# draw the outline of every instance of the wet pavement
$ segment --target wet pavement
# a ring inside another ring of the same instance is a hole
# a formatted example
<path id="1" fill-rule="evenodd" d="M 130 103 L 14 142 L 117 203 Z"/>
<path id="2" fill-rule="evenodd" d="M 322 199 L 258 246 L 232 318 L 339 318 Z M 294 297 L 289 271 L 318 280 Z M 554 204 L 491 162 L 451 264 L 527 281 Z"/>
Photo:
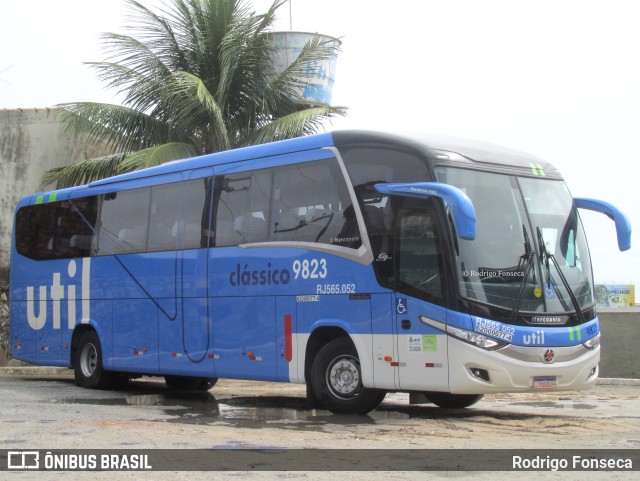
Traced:
<path id="1" fill-rule="evenodd" d="M 432 405 L 409 405 L 407 394 L 389 394 L 379 408 L 367 415 L 336 415 L 327 411 L 307 408 L 304 386 L 275 383 L 262 383 L 242 381 L 221 381 L 209 392 L 176 392 L 168 390 L 163 382 L 150 378 L 133 381 L 119 390 L 99 391 L 77 388 L 69 376 L 55 377 L 0 377 L 0 443 L 9 449 L 91 448 L 95 449 L 144 448 L 241 448 L 258 449 L 281 448 L 476 448 L 480 447 L 541 448 L 605 448 L 640 449 L 640 386 L 598 386 L 591 391 L 581 392 L 488 395 L 471 408 L 444 410 Z M 315 475 L 306 479 L 323 479 Z"/>
<path id="2" fill-rule="evenodd" d="M 163 382 L 154 378 L 132 381 L 120 389 L 107 391 L 87 390 L 76 387 L 70 378 L 59 379 L 18 377 L 14 378 L 0 378 L 0 388 L 5 395 L 0 404 L 0 408 L 13 397 L 22 418 L 29 419 L 38 411 L 56 412 L 55 406 L 72 406 L 89 421 L 116 412 L 144 414 L 141 419 L 186 426 L 229 426 L 242 429 L 259 430 L 263 428 L 325 432 L 328 425 L 346 425 L 381 428 L 421 422 L 448 421 L 462 426 L 486 418 L 502 421 L 522 421 L 579 418 L 583 423 L 590 419 L 629 419 L 640 423 L 640 386 L 598 386 L 594 390 L 582 392 L 516 394 L 499 394 L 486 396 L 476 405 L 467 409 L 443 410 L 431 404 L 410 405 L 406 394 L 390 393 L 379 408 L 365 416 L 355 415 L 337 415 L 324 410 L 307 408 L 303 386 L 277 383 L 265 383 L 242 381 L 222 381 L 209 392 L 177 392 L 167 389 Z M 66 410 L 61 408 L 58 412 L 63 414 Z"/>

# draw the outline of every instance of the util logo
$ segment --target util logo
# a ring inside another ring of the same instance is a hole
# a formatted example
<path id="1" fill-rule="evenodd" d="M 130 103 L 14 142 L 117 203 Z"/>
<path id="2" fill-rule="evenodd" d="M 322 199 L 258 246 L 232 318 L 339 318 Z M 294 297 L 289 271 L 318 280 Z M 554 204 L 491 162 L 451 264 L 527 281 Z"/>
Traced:
<path id="1" fill-rule="evenodd" d="M 523 343 L 526 345 L 545 345 L 545 334 L 543 330 L 539 330 L 534 333 L 527 335 L 523 335 Z"/>
<path id="2" fill-rule="evenodd" d="M 36 316 L 35 286 L 27 286 L 27 319 L 30 327 L 35 330 L 41 330 L 48 321 L 48 300 L 52 300 L 53 329 L 61 329 L 61 304 L 66 298 L 67 306 L 67 329 L 74 329 L 76 322 L 76 311 L 77 287 L 76 283 L 61 284 L 61 273 L 53 272 L 51 285 L 38 286 L 38 307 Z M 88 323 L 90 318 L 90 258 L 83 258 L 81 272 L 81 308 L 82 312 L 81 323 Z M 68 281 L 76 279 L 77 269 L 77 264 L 75 260 L 71 260 L 67 266 Z"/>

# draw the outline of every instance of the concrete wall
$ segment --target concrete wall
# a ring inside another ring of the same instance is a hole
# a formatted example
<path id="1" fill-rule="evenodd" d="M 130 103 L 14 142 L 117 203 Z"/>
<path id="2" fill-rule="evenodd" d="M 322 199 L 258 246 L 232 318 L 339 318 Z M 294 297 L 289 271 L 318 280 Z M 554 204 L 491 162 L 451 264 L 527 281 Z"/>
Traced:
<path id="1" fill-rule="evenodd" d="M 597 312 L 601 322 L 601 350 L 600 377 L 607 378 L 627 378 L 640 379 L 640 308 L 621 308 L 617 309 L 602 309 Z"/>
<path id="2" fill-rule="evenodd" d="M 109 153 L 103 146 L 97 146 L 65 134 L 54 109 L 17 109 L 13 110 L 1 109 L 0 114 L 0 284 L 8 279 L 7 271 L 9 264 L 9 256 L 15 205 L 21 197 L 38 191 L 41 178 L 44 172 L 54 167 L 66 165 L 72 162 L 100 156 Z"/>

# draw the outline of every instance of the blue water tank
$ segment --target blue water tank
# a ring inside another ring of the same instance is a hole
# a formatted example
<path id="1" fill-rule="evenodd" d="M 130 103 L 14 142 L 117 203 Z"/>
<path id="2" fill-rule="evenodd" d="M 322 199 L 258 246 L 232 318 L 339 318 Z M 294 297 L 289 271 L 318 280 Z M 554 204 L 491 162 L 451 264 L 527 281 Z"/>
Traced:
<path id="1" fill-rule="evenodd" d="M 307 64 L 304 75 L 299 79 L 300 85 L 291 100 L 306 106 L 331 105 L 332 92 L 334 82 L 337 57 L 341 42 L 336 38 L 316 33 L 296 32 L 271 32 L 275 47 L 275 56 L 274 60 L 276 73 L 281 73 L 297 59 L 306 44 L 314 39 L 319 39 L 323 47 L 331 49 L 332 53 L 324 60 Z"/>

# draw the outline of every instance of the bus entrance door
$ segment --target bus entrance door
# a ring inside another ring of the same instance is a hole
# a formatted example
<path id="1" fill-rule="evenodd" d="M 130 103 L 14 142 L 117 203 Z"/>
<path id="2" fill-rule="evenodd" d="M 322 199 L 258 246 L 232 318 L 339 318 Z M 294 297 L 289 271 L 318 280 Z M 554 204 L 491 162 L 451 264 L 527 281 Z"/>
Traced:
<path id="1" fill-rule="evenodd" d="M 397 340 L 397 361 L 399 373 L 399 382 L 401 390 L 428 391 L 449 391 L 446 335 L 421 321 L 420 317 L 426 317 L 446 323 L 446 309 L 396 293 L 395 308 Z"/>
<path id="2" fill-rule="evenodd" d="M 423 321 L 427 318 L 446 324 L 447 312 L 445 308 L 440 306 L 446 273 L 443 267 L 440 236 L 436 214 L 432 200 L 428 200 L 421 205 L 399 210 L 396 221 L 395 270 L 396 293 L 395 304 L 398 362 L 400 386 L 403 390 L 448 390 L 447 340 L 445 334 Z"/>

